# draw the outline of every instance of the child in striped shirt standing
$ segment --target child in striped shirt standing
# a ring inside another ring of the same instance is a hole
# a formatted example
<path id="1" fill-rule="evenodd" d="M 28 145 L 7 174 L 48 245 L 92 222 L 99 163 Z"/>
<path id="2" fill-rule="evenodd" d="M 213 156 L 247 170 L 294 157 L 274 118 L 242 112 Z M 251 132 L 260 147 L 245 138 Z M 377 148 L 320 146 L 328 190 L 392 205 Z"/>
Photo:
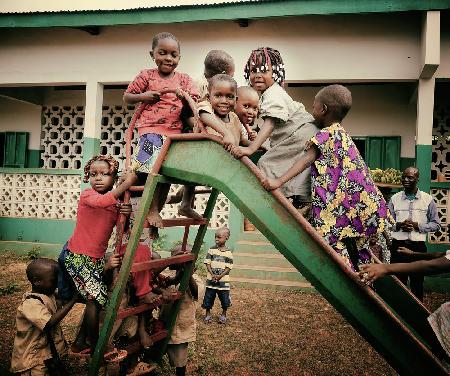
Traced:
<path id="1" fill-rule="evenodd" d="M 230 230 L 226 227 L 222 227 L 217 230 L 215 234 L 215 246 L 209 249 L 205 257 L 205 263 L 208 271 L 207 276 L 205 293 L 202 307 L 207 311 L 204 319 L 205 323 L 211 323 L 212 319 L 211 310 L 214 304 L 216 295 L 218 295 L 222 308 L 222 314 L 218 317 L 218 323 L 225 324 L 227 320 L 227 309 L 231 306 L 230 293 L 230 279 L 229 274 L 233 264 L 233 256 L 231 250 L 225 245 L 230 235 Z"/>

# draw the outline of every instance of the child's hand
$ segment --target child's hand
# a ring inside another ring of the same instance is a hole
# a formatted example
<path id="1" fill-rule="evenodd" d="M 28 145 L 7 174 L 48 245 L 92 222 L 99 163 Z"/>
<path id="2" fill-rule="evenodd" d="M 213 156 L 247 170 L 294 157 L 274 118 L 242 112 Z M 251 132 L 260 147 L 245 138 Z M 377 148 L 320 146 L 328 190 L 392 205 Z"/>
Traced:
<path id="1" fill-rule="evenodd" d="M 388 271 L 385 264 L 366 264 L 360 266 L 361 271 L 358 273 L 362 281 L 363 282 L 367 284 L 371 284 L 376 280 L 386 275 Z"/>
<path id="2" fill-rule="evenodd" d="M 416 253 L 407 248 L 403 247 L 400 247 L 397 249 L 398 253 L 405 255 L 413 255 Z"/>
<path id="3" fill-rule="evenodd" d="M 157 91 L 147 91 L 141 94 L 140 93 L 140 98 L 141 102 L 147 103 L 149 104 L 153 104 L 159 101 L 160 99 L 161 93 Z"/>
<path id="4" fill-rule="evenodd" d="M 109 258 L 105 265 L 105 270 L 115 269 L 116 268 L 120 266 L 121 264 L 122 257 L 118 254 L 117 253 L 113 253 Z"/>
<path id="5" fill-rule="evenodd" d="M 117 202 L 116 207 L 119 209 L 119 213 L 128 216 L 131 214 L 132 210 L 132 205 L 128 203 Z"/>
<path id="6" fill-rule="evenodd" d="M 234 146 L 232 148 L 228 149 L 227 149 L 235 158 L 239 159 L 243 157 L 244 156 L 248 156 L 252 154 L 250 150 L 246 147 Z"/>
<path id="7" fill-rule="evenodd" d="M 271 191 L 277 189 L 282 186 L 282 182 L 278 179 L 270 179 L 266 177 L 262 181 L 261 179 L 261 183 L 266 190 Z"/>

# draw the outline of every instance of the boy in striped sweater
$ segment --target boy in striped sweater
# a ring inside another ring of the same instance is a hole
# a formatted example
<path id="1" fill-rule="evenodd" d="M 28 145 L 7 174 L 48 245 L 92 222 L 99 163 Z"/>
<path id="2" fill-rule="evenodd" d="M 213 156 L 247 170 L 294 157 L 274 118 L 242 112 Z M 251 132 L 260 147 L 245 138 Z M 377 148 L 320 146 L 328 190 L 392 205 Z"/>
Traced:
<path id="1" fill-rule="evenodd" d="M 227 309 L 231 306 L 230 293 L 230 279 L 229 274 L 233 264 L 233 257 L 232 253 L 226 245 L 226 242 L 230 235 L 230 230 L 226 227 L 222 227 L 217 230 L 215 234 L 215 246 L 209 249 L 205 257 L 205 262 L 208 273 L 207 272 L 206 288 L 202 307 L 207 311 L 204 319 L 205 323 L 211 323 L 212 319 L 211 310 L 214 304 L 216 295 L 218 295 L 222 308 L 222 313 L 218 319 L 219 323 L 225 324 L 227 320 Z"/>

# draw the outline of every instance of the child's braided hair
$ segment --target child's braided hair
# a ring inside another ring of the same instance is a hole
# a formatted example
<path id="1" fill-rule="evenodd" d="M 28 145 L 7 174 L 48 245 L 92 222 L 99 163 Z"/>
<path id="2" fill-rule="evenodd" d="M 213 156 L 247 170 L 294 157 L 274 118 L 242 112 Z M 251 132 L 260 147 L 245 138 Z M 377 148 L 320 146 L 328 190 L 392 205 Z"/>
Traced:
<path id="1" fill-rule="evenodd" d="M 244 78 L 249 82 L 251 70 L 255 67 L 260 69 L 264 72 L 269 69 L 269 62 L 272 68 L 273 79 L 281 86 L 283 86 L 285 79 L 285 70 L 283 61 L 280 53 L 278 50 L 268 47 L 261 47 L 257 49 L 252 51 L 250 56 L 244 69 Z"/>
<path id="2" fill-rule="evenodd" d="M 111 155 L 103 156 L 105 155 L 97 155 L 90 159 L 87 163 L 84 168 L 84 177 L 83 181 L 86 183 L 89 182 L 89 176 L 91 164 L 95 162 L 100 161 L 106 162 L 109 166 L 109 172 L 113 175 L 117 175 L 119 167 L 119 165 L 118 161 L 114 159 Z"/>

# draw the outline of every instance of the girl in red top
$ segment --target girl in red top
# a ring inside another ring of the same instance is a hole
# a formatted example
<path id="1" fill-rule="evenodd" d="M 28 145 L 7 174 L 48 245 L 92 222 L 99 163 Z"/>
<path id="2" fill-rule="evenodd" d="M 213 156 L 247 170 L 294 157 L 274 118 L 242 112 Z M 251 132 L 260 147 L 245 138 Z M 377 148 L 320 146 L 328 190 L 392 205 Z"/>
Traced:
<path id="1" fill-rule="evenodd" d="M 117 177 L 118 167 L 118 162 L 110 156 L 95 156 L 86 165 L 84 171 L 84 182 L 89 182 L 92 187 L 82 191 L 78 205 L 76 226 L 72 236 L 63 248 L 58 260 L 61 268 L 60 277 L 58 281 L 58 295 L 60 299 L 67 300 L 71 298 L 76 290 L 86 303 L 86 307 L 82 325 L 75 341 L 72 345 L 72 351 L 75 353 L 83 351 L 87 353 L 90 349 L 92 354 L 97 342 L 99 331 L 99 310 L 107 304 L 107 288 L 103 280 L 103 275 L 106 270 L 118 267 L 120 263 L 120 255 L 114 255 L 105 263 L 105 252 L 119 213 L 130 215 L 132 205 L 119 203 L 118 198 L 136 181 L 136 175 L 132 172 L 126 172 L 121 178 L 122 182 L 115 189 L 112 189 Z"/>
<path id="2" fill-rule="evenodd" d="M 176 37 L 170 33 L 164 32 L 156 35 L 152 41 L 152 48 L 150 55 L 156 64 L 156 68 L 142 70 L 129 85 L 123 97 L 124 101 L 129 104 L 143 103 L 144 107 L 137 121 L 137 127 L 139 135 L 139 147 L 133 158 L 132 169 L 145 173 L 150 173 L 164 141 L 168 135 L 182 133 L 181 113 L 187 97 L 191 97 L 196 102 L 199 97 L 199 91 L 190 76 L 175 71 L 180 59 L 180 45 Z M 163 207 L 169 188 L 168 184 L 157 186 L 147 219 L 150 225 L 159 228 L 163 226 L 159 212 Z M 184 211 L 183 215 L 194 218 L 198 218 L 198 214 L 191 209 Z"/>

